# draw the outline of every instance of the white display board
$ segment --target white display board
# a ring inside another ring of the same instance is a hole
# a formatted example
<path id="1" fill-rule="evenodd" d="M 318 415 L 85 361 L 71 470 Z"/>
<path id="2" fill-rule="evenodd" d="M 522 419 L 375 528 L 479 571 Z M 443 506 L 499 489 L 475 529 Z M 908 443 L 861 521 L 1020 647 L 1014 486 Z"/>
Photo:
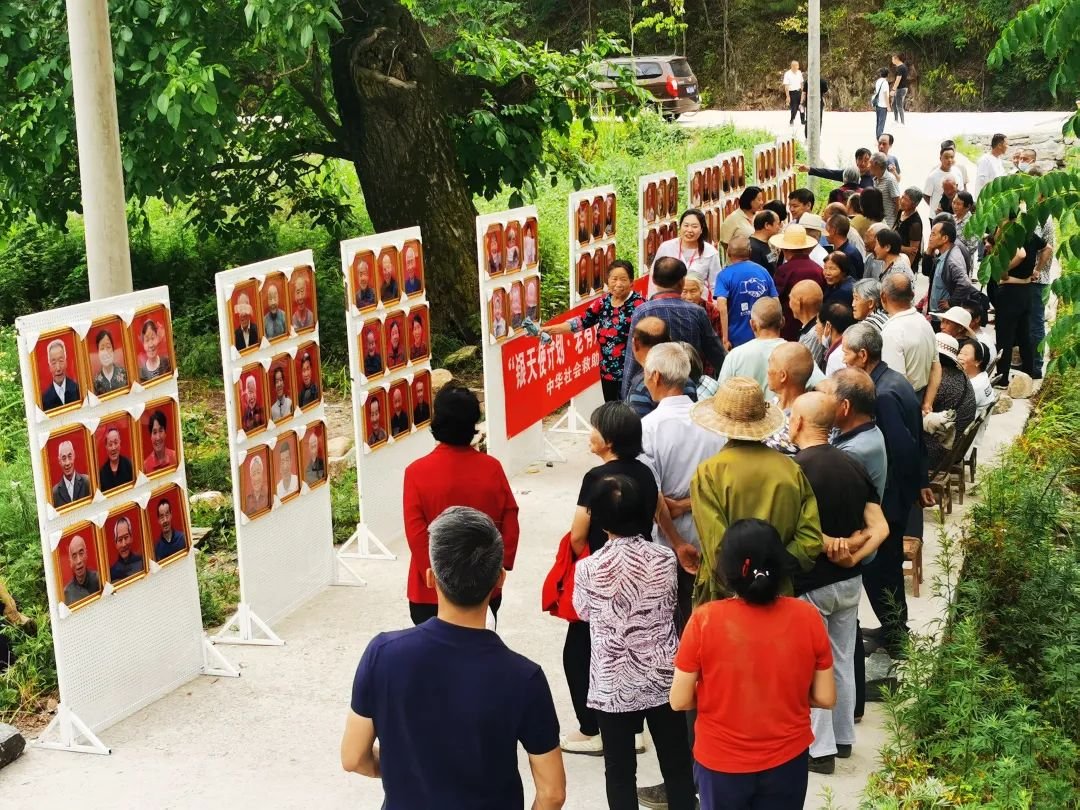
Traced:
<path id="1" fill-rule="evenodd" d="M 678 235 L 679 198 L 679 182 L 675 172 L 669 170 L 639 177 L 638 188 L 638 232 L 639 254 L 637 276 L 646 276 L 650 274 L 652 264 L 656 251 L 663 242 Z"/>
<path id="2" fill-rule="evenodd" d="M 617 199 L 614 186 L 607 185 L 571 192 L 568 202 L 569 288 L 570 309 L 605 294 L 606 268 L 616 259 Z"/>
<path id="3" fill-rule="evenodd" d="M 788 197 L 797 186 L 795 155 L 796 146 L 793 138 L 779 138 L 774 142 L 760 144 L 754 147 L 753 156 L 756 184 L 764 190 L 766 201 L 779 200 L 786 203 Z"/>
<path id="4" fill-rule="evenodd" d="M 386 545 L 404 537 L 403 496 L 403 472 L 411 462 L 430 452 L 436 444 L 429 427 L 432 413 L 430 314 L 421 230 L 414 227 L 341 242 L 341 259 L 347 297 L 347 320 L 360 516 L 356 533 L 339 549 L 338 557 L 360 581 L 350 559 L 394 559 Z M 399 351 L 392 349 L 396 331 Z M 374 401 L 378 401 L 378 414 L 373 416 Z"/>
<path id="5" fill-rule="evenodd" d="M 110 753 L 95 734 L 160 698 L 200 674 L 239 675 L 204 638 L 189 515 L 168 289 L 157 288 L 21 317 L 16 322 L 26 414 L 60 698 L 58 712 L 37 742 L 37 746 L 90 753 Z"/>
<path id="6" fill-rule="evenodd" d="M 506 404 L 504 386 L 503 344 L 525 334 L 524 328 L 514 325 L 519 315 L 524 316 L 525 298 L 518 299 L 524 310 L 520 313 L 513 311 L 515 290 L 524 290 L 531 279 L 539 290 L 538 212 L 534 205 L 476 217 L 477 262 L 480 294 L 481 338 L 485 395 L 484 407 L 487 429 L 487 451 L 500 461 L 507 475 L 511 476 L 543 458 L 544 442 L 542 425 L 540 421 L 513 436 L 508 435 L 506 424 Z M 511 233 L 521 233 L 520 238 L 510 238 Z M 511 243 L 519 247 L 518 251 L 511 250 Z"/>
<path id="7" fill-rule="evenodd" d="M 214 637 L 218 643 L 281 644 L 271 627 L 334 580 L 335 566 L 326 448 L 326 429 L 319 343 L 319 312 L 312 251 L 307 250 L 216 274 L 216 283 L 226 411 L 228 422 L 241 595 L 238 611 Z M 279 378 L 284 396 L 277 395 Z M 311 464 L 317 473 L 308 477 Z M 310 450 L 314 435 L 315 453 Z"/>
<path id="8" fill-rule="evenodd" d="M 743 155 L 737 149 L 717 155 L 710 159 L 689 165 L 687 169 L 687 197 L 690 207 L 701 210 L 705 217 L 709 235 L 709 242 L 719 249 L 717 237 L 721 223 L 738 208 L 739 196 L 746 186 Z"/>

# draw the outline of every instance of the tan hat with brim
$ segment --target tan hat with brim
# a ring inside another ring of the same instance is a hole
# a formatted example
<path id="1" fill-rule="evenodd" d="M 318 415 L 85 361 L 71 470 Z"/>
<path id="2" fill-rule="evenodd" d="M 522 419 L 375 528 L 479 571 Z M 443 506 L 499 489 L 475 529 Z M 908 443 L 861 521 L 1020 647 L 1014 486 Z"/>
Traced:
<path id="1" fill-rule="evenodd" d="M 962 307 L 954 306 L 949 309 L 940 315 L 941 320 L 947 320 L 962 327 L 970 337 L 977 338 L 977 336 L 970 326 L 972 318 L 970 313 Z"/>
<path id="2" fill-rule="evenodd" d="M 784 231 L 771 237 L 769 241 L 770 246 L 782 250 L 798 250 L 811 249 L 818 245 L 818 241 L 808 235 L 805 228 L 798 224 L 791 224 Z"/>
<path id="3" fill-rule="evenodd" d="M 714 397 L 699 402 L 692 408 L 691 415 L 695 423 L 729 439 L 753 441 L 759 441 L 769 437 L 781 430 L 785 422 L 784 412 L 778 407 L 765 401 L 764 394 L 756 380 L 748 377 L 734 377 L 723 381 Z"/>

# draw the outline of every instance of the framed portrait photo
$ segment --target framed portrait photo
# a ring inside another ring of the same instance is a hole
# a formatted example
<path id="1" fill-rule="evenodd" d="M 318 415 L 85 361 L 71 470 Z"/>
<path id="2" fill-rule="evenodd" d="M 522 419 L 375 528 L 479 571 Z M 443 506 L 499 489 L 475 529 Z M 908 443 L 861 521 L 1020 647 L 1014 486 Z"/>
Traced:
<path id="1" fill-rule="evenodd" d="M 358 251 L 353 257 L 350 266 L 350 277 L 349 281 L 351 299 L 357 310 L 363 313 L 378 306 L 378 297 L 376 291 L 376 260 L 373 251 Z"/>
<path id="2" fill-rule="evenodd" d="M 310 332 L 316 328 L 318 321 L 317 293 L 315 275 L 312 267 L 304 265 L 294 268 L 288 282 L 290 322 L 294 331 L 298 334 Z"/>
<path id="3" fill-rule="evenodd" d="M 382 375 L 385 371 L 386 365 L 384 361 L 384 336 L 381 319 L 374 318 L 365 322 L 360 332 L 359 343 L 362 374 L 368 379 L 373 379 Z"/>
<path id="4" fill-rule="evenodd" d="M 500 275 L 506 271 L 504 230 L 502 225 L 498 223 L 489 224 L 483 240 L 484 262 L 489 276 Z"/>
<path id="5" fill-rule="evenodd" d="M 707 198 L 703 194 L 704 181 L 703 180 L 703 172 L 699 170 L 694 172 L 691 181 L 691 197 L 690 202 L 692 207 L 700 207 Z M 709 173 L 708 167 L 704 172 Z"/>
<path id="6" fill-rule="evenodd" d="M 189 530 L 186 524 L 187 516 L 183 492 L 177 484 L 170 484 L 153 492 L 148 502 L 145 514 L 148 528 L 148 541 L 154 560 L 161 566 L 182 558 L 189 550 Z"/>
<path id="7" fill-rule="evenodd" d="M 299 493 L 299 469 L 300 463 L 299 448 L 296 433 L 290 430 L 279 435 L 272 452 L 273 460 L 273 478 L 276 497 L 283 503 L 295 498 Z"/>
<path id="8" fill-rule="evenodd" d="M 159 304 L 137 312 L 131 324 L 131 337 L 135 354 L 138 381 L 145 387 L 168 379 L 172 376 L 175 366 L 173 340 L 169 311 L 163 306 Z"/>
<path id="9" fill-rule="evenodd" d="M 288 309 L 288 282 L 283 272 L 278 271 L 267 274 L 262 283 L 260 293 L 260 302 L 262 314 L 262 324 L 263 336 L 272 343 L 289 338 L 289 327 L 290 319 Z"/>
<path id="10" fill-rule="evenodd" d="M 657 252 L 660 241 L 659 232 L 654 228 L 650 228 L 645 239 L 645 262 L 646 268 L 651 268 Z"/>
<path id="11" fill-rule="evenodd" d="M 80 408 L 85 398 L 86 388 L 84 382 L 87 375 L 83 371 L 78 350 L 79 340 L 73 329 L 66 327 L 41 334 L 32 352 L 32 365 L 37 403 L 43 412 L 50 415 L 55 415 Z"/>
<path id="12" fill-rule="evenodd" d="M 270 419 L 278 424 L 293 418 L 296 401 L 292 358 L 286 351 L 272 358 L 267 374 L 269 386 L 270 406 Z"/>
<path id="13" fill-rule="evenodd" d="M 314 488 L 325 484 L 328 479 L 328 474 L 326 440 L 326 428 L 323 422 L 319 421 L 308 424 L 304 435 L 300 443 L 300 458 L 302 469 L 302 478 L 309 488 Z"/>
<path id="14" fill-rule="evenodd" d="M 530 319 L 535 323 L 540 324 L 540 280 L 538 276 L 531 276 L 525 280 L 524 284 L 525 304 L 525 316 Z"/>
<path id="15" fill-rule="evenodd" d="M 522 281 L 516 281 L 510 287 L 508 296 L 509 300 L 509 318 L 510 328 L 515 330 L 523 328 L 524 315 L 524 285 Z"/>
<path id="16" fill-rule="evenodd" d="M 104 569 L 107 573 L 105 579 L 115 587 L 127 586 L 139 580 L 148 573 L 148 559 L 146 547 L 146 534 L 143 512 L 136 503 L 128 502 L 111 511 L 101 529 L 101 544 L 104 555 Z"/>
<path id="17" fill-rule="evenodd" d="M 425 287 L 424 263 L 422 243 L 418 240 L 409 240 L 404 243 L 402 250 L 403 284 L 405 293 L 409 298 L 423 294 Z"/>
<path id="18" fill-rule="evenodd" d="M 387 391 L 380 386 L 369 389 L 367 398 L 363 406 L 364 434 L 364 440 L 369 448 L 374 449 L 386 443 L 388 438 L 387 423 Z"/>
<path id="19" fill-rule="evenodd" d="M 432 396 L 430 372 L 426 371 L 416 374 L 410 386 L 410 401 L 413 425 L 418 428 L 429 424 L 431 420 L 431 402 Z"/>
<path id="20" fill-rule="evenodd" d="M 322 400 L 321 371 L 321 363 L 319 345 L 312 341 L 299 346 L 296 355 L 293 360 L 296 382 L 298 388 L 297 402 L 301 410 L 306 410 L 318 406 Z"/>
<path id="21" fill-rule="evenodd" d="M 612 193 L 606 196 L 604 203 L 605 208 L 604 223 L 604 230 L 605 236 L 609 238 L 615 236 L 617 228 L 616 215 L 616 195 Z"/>
<path id="22" fill-rule="evenodd" d="M 401 285 L 399 265 L 399 255 L 396 247 L 388 246 L 381 250 L 378 259 L 378 274 L 379 298 L 384 307 L 388 307 L 398 304 L 401 298 Z"/>
<path id="23" fill-rule="evenodd" d="M 489 329 L 491 336 L 497 340 L 502 340 L 508 337 L 511 331 L 507 318 L 508 304 L 506 291 L 500 288 L 492 290 L 488 305 L 489 309 Z"/>
<path id="24" fill-rule="evenodd" d="M 178 467 L 179 457 L 179 414 L 176 400 L 168 397 L 148 402 L 139 420 L 140 450 L 142 454 L 142 472 L 149 477 L 154 477 L 171 472 Z"/>
<path id="25" fill-rule="evenodd" d="M 591 238 L 591 226 L 590 217 L 591 215 L 590 204 L 588 200 L 582 199 L 577 206 L 575 214 L 576 232 L 576 239 L 579 245 L 584 245 L 588 244 Z"/>
<path id="26" fill-rule="evenodd" d="M 430 330 L 429 309 L 425 304 L 413 308 L 409 311 L 406 324 L 409 343 L 409 359 L 411 363 L 421 362 L 430 357 Z"/>
<path id="27" fill-rule="evenodd" d="M 516 221 L 510 221 L 506 226 L 505 230 L 506 252 L 506 272 L 511 273 L 518 272 L 522 267 L 522 255 L 521 246 L 522 240 L 520 223 Z"/>
<path id="28" fill-rule="evenodd" d="M 82 608 L 99 598 L 103 590 L 101 570 L 102 563 L 96 527 L 90 522 L 84 521 L 65 529 L 58 544 L 52 553 L 58 591 L 58 600 L 73 611 Z"/>
<path id="29" fill-rule="evenodd" d="M 667 192 L 667 217 L 675 217 L 678 213 L 678 205 L 679 183 L 677 177 L 673 177 L 669 180 Z"/>
<path id="30" fill-rule="evenodd" d="M 384 336 L 385 360 L 387 369 L 391 370 L 403 367 L 407 362 L 405 346 L 406 342 L 405 312 L 396 312 L 385 317 L 384 324 Z"/>
<path id="31" fill-rule="evenodd" d="M 241 511 L 250 521 L 268 512 L 272 505 L 270 485 L 272 474 L 270 452 L 266 445 L 259 445 L 248 450 L 244 460 L 239 464 L 240 480 L 240 493 Z"/>
<path id="32" fill-rule="evenodd" d="M 591 290 L 592 268 L 592 257 L 591 253 L 586 252 L 579 255 L 576 265 L 576 275 L 577 281 L 576 288 L 579 297 L 585 297 L 589 295 Z"/>
<path id="33" fill-rule="evenodd" d="M 59 512 L 68 511 L 90 502 L 96 489 L 95 476 L 95 461 L 88 432 L 83 425 L 76 423 L 50 433 L 42 451 L 46 482 L 50 492 L 50 503 Z"/>
<path id="34" fill-rule="evenodd" d="M 109 316 L 94 321 L 84 340 L 92 389 L 95 395 L 102 400 L 129 392 L 134 366 L 131 360 L 132 355 L 125 326 L 122 320 L 117 316 Z"/>
<path id="35" fill-rule="evenodd" d="M 604 237 L 604 198 L 599 195 L 592 200 L 591 207 L 591 217 L 592 223 L 591 236 L 594 241 Z"/>
<path id="36" fill-rule="evenodd" d="M 391 385 L 389 389 L 389 415 L 390 433 L 394 438 L 398 438 L 409 433 L 412 426 L 410 410 L 410 400 L 409 385 L 406 380 L 399 380 Z"/>
<path id="37" fill-rule="evenodd" d="M 131 416 L 126 412 L 120 411 L 106 416 L 101 419 L 93 435 L 95 454 L 98 466 L 97 475 L 98 486 L 104 495 L 108 496 L 134 486 L 137 473 L 137 435 L 133 429 Z"/>
<path id="38" fill-rule="evenodd" d="M 241 355 L 257 350 L 261 342 L 260 323 L 261 325 L 260 300 L 258 293 L 258 283 L 254 277 L 237 283 L 230 298 L 230 316 L 233 335 L 233 345 Z"/>
<path id="39" fill-rule="evenodd" d="M 535 268 L 538 264 L 539 257 L 538 250 L 538 223 L 536 217 L 528 217 L 525 222 L 522 231 L 523 255 L 523 263 L 526 268 Z"/>
<path id="40" fill-rule="evenodd" d="M 266 378 L 262 364 L 257 362 L 244 365 L 235 386 L 235 397 L 237 421 L 241 429 L 249 436 L 259 433 L 267 427 L 267 391 Z"/>
<path id="41" fill-rule="evenodd" d="M 607 270 L 606 251 L 603 247 L 595 249 L 593 256 L 593 266 L 591 278 L 591 292 L 598 292 L 603 290 Z"/>

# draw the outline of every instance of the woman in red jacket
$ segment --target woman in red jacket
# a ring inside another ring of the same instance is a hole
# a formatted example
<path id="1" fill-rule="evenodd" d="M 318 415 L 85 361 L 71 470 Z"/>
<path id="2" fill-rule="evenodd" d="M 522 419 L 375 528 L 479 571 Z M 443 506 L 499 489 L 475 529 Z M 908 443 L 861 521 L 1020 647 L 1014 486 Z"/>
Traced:
<path id="1" fill-rule="evenodd" d="M 403 498 L 406 537 L 411 553 L 407 584 L 407 594 L 412 622 L 419 624 L 437 615 L 437 592 L 425 583 L 425 573 L 430 566 L 428 527 L 448 506 L 466 506 L 479 510 L 490 517 L 502 535 L 504 546 L 504 567 L 508 572 L 513 568 L 519 537 L 518 507 L 505 473 L 498 460 L 474 449 L 471 445 L 481 414 L 478 398 L 467 388 L 450 384 L 442 389 L 435 398 L 431 427 L 432 434 L 439 443 L 432 452 L 410 464 L 405 470 Z M 491 612 L 497 615 L 502 593 L 497 592 L 490 603 Z"/>

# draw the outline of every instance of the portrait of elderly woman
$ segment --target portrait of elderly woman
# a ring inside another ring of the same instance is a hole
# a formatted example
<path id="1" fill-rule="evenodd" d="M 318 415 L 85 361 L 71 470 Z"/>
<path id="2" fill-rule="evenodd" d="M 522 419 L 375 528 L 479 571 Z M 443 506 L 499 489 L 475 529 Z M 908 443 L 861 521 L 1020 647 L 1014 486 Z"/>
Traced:
<path id="1" fill-rule="evenodd" d="M 267 275 L 263 282 L 262 289 L 263 335 L 272 342 L 288 337 L 288 318 L 285 310 L 286 298 L 284 291 L 286 287 L 286 280 L 283 272 L 277 272 Z"/>
<path id="2" fill-rule="evenodd" d="M 165 379 L 173 373 L 171 323 L 168 311 L 162 304 L 136 313 L 131 325 L 133 342 L 136 346 L 136 362 L 139 382 L 145 385 L 154 381 Z"/>
<path id="3" fill-rule="evenodd" d="M 316 287 L 313 269 L 309 266 L 302 266 L 294 269 L 289 281 L 291 321 L 292 327 L 297 333 L 303 333 L 314 329 L 318 320 Z"/>
<path id="4" fill-rule="evenodd" d="M 100 398 L 125 392 L 130 389 L 129 363 L 124 336 L 125 332 L 123 321 L 118 316 L 111 316 L 93 323 L 85 339 L 86 353 L 89 360 L 93 391 Z"/>

